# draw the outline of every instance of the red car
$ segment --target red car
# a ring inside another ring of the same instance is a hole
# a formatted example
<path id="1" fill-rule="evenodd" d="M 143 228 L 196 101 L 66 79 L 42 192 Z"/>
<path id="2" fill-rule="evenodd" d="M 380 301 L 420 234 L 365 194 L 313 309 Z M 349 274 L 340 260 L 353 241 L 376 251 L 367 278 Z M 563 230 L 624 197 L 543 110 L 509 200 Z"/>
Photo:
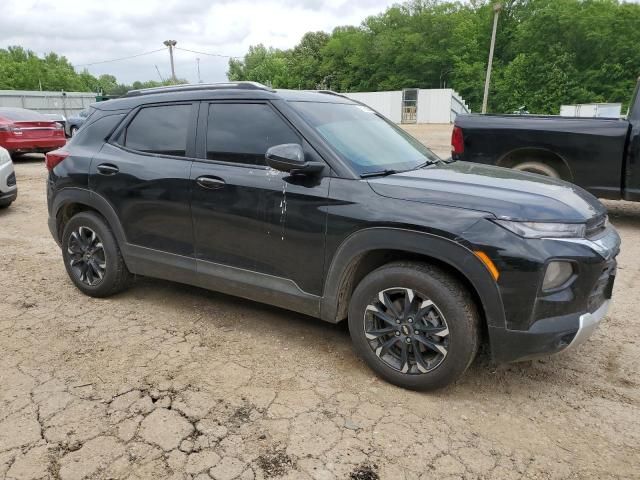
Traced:
<path id="1" fill-rule="evenodd" d="M 11 153 L 48 152 L 64 146 L 66 142 L 64 127 L 60 124 L 35 111 L 19 108 L 0 108 L 0 145 Z"/>

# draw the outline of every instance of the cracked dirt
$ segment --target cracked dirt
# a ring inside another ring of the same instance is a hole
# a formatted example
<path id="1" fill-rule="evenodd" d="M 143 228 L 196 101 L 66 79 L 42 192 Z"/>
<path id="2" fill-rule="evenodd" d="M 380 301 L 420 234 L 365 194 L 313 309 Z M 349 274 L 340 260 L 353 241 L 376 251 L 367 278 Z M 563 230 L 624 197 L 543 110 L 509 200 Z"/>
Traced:
<path id="1" fill-rule="evenodd" d="M 324 479 L 539 478 L 640 478 L 640 303 L 640 204 L 607 202 L 624 241 L 612 312 L 589 342 L 572 353 L 527 363 L 494 367 L 486 356 L 480 356 L 460 382 L 445 390 L 429 394 L 405 391 L 380 381 L 352 352 L 346 327 L 330 325 L 282 310 L 186 286 L 150 279 L 138 279 L 133 288 L 112 298 L 99 300 L 84 296 L 69 282 L 58 250 L 46 229 L 45 170 L 41 159 L 17 161 L 19 200 L 0 217 L 0 479 L 154 478 L 199 479 Z"/>

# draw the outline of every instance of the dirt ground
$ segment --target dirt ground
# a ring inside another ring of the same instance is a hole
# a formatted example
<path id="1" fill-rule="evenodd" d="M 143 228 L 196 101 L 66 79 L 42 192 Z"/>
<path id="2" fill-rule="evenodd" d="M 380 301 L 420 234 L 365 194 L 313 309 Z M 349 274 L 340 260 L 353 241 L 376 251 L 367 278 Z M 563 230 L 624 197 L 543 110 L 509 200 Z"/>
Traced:
<path id="1" fill-rule="evenodd" d="M 150 279 L 138 279 L 133 289 L 102 301 L 84 296 L 68 281 L 59 250 L 48 233 L 44 181 L 46 172 L 41 159 L 17 161 L 18 200 L 0 216 L 0 478 L 19 479 L 143 478 L 286 479 L 399 479 L 640 478 L 640 302 L 640 204 L 607 202 L 613 221 L 624 239 L 613 309 L 593 338 L 576 351 L 532 362 L 496 367 L 481 355 L 459 383 L 436 393 L 414 393 L 381 382 L 353 353 L 346 327 L 327 324 L 290 312 L 191 287 Z M 449 149 L 446 127 L 416 133 L 441 145 L 435 150 Z"/>

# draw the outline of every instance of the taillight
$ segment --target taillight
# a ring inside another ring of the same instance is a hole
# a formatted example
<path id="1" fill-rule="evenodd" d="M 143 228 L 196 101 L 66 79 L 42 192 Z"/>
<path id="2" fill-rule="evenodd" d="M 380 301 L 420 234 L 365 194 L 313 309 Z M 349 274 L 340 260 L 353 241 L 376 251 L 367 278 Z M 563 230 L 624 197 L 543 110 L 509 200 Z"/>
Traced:
<path id="1" fill-rule="evenodd" d="M 463 132 L 461 128 L 455 125 L 452 132 L 451 142 L 452 148 L 452 155 L 460 155 L 464 153 L 464 141 Z"/>
<path id="2" fill-rule="evenodd" d="M 61 150 L 55 150 L 50 152 L 46 153 L 45 158 L 46 156 L 45 162 L 46 168 L 50 171 L 56 166 L 69 156 L 68 152 Z"/>
<path id="3" fill-rule="evenodd" d="M 0 125 L 0 131 L 7 132 L 8 132 L 14 135 L 18 135 L 19 136 L 23 134 L 23 132 L 20 128 L 10 124 L 7 125 Z"/>

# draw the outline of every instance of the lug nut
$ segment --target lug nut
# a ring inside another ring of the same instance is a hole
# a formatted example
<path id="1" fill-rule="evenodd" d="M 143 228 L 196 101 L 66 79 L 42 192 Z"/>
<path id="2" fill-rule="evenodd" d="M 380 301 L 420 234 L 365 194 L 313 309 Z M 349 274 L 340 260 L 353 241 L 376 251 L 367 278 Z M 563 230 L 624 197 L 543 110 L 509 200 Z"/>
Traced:
<path id="1" fill-rule="evenodd" d="M 400 331 L 396 331 L 395 334 L 397 336 L 401 335 L 400 334 Z"/>
<path id="2" fill-rule="evenodd" d="M 406 339 L 406 343 L 410 343 L 411 341 L 411 339 L 407 337 Z"/>
<path id="3" fill-rule="evenodd" d="M 409 317 L 408 320 L 409 323 L 413 323 L 413 318 Z"/>
<path id="4" fill-rule="evenodd" d="M 419 331 L 415 330 L 414 333 L 415 335 L 419 335 L 421 333 Z"/>

